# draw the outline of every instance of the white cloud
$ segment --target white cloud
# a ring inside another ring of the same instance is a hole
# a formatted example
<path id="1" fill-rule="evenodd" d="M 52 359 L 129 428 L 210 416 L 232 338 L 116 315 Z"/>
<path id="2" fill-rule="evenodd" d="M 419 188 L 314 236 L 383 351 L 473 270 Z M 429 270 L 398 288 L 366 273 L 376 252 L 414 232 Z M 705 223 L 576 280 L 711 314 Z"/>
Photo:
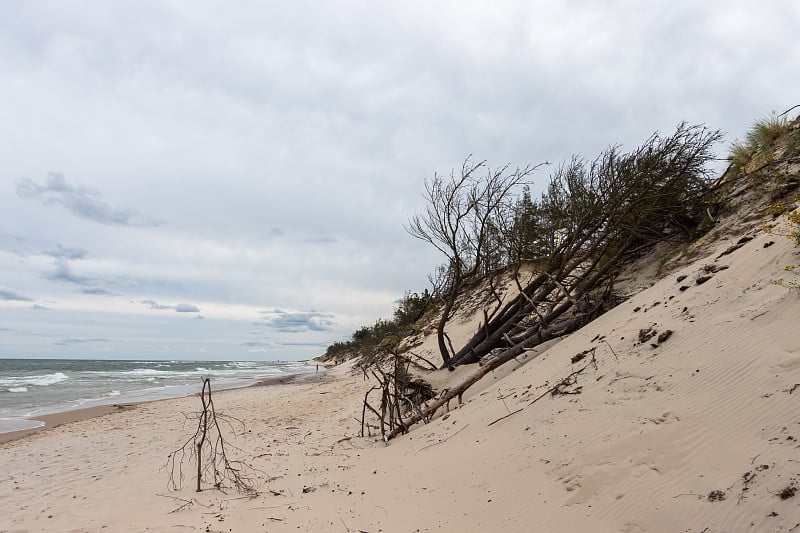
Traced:
<path id="1" fill-rule="evenodd" d="M 655 130 L 669 131 L 681 120 L 705 123 L 740 138 L 754 118 L 795 105 L 800 43 L 795 36 L 800 4 L 786 0 L 770 3 L 679 0 L 671 3 L 502 1 L 494 2 L 319 3 L 303 1 L 287 3 L 203 4 L 147 1 L 98 4 L 16 2 L 0 6 L 0 100 L 9 104 L 1 109 L 0 152 L 5 178 L 0 184 L 0 263 L 6 295 L 0 294 L 0 314 L 14 331 L 11 354 L 65 355 L 50 339 L 45 346 L 33 333 L 56 335 L 56 339 L 109 338 L 112 355 L 195 356 L 201 345 L 207 358 L 245 356 L 249 347 L 269 358 L 310 357 L 322 351 L 315 345 L 346 337 L 354 328 L 391 313 L 393 301 L 407 289 L 420 290 L 439 258 L 401 229 L 411 214 L 422 207 L 422 179 L 455 168 L 470 152 L 495 164 L 557 162 L 577 152 L 590 157 L 609 144 L 636 145 Z M 269 346 L 245 347 L 253 321 L 276 336 Z M 47 314 L 28 309 L 52 299 Z M 535 187 L 546 181 L 546 171 L 535 175 Z M 284 314 L 261 315 L 263 309 L 280 309 Z"/>

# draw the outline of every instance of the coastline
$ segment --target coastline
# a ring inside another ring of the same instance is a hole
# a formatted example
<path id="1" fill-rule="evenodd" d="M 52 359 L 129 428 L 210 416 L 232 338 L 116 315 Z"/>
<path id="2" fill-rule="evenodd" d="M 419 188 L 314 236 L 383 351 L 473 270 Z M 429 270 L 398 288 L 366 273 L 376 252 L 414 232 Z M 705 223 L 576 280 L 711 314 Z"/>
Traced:
<path id="1" fill-rule="evenodd" d="M 0 433 L 0 444 L 20 439 L 29 435 L 40 432 L 74 422 L 88 419 L 112 413 L 120 409 L 127 409 L 136 404 L 112 404 L 114 405 L 88 407 L 70 410 L 66 410 L 62 412 L 35 416 L 24 419 L 34 421 L 42 422 L 44 424 L 34 428 L 15 430 Z"/>
<path id="2" fill-rule="evenodd" d="M 168 473 L 164 470 L 168 453 L 179 448 L 193 431 L 183 414 L 198 411 L 197 395 L 142 403 L 117 409 L 72 411 L 46 428 L 0 444 L 0 468 L 5 474 L 0 480 L 0 495 L 6 507 L 17 511 L 0 516 L 0 531 L 34 530 L 53 531 L 83 530 L 138 531 L 167 531 L 189 527 L 195 530 L 228 531 L 232 524 L 235 531 L 263 530 L 263 513 L 248 513 L 237 519 L 223 512 L 209 521 L 204 510 L 242 503 L 254 506 L 253 499 L 209 489 L 196 494 L 191 480 L 193 471 L 189 468 L 182 488 L 172 492 L 167 487 Z M 217 412 L 227 414 L 246 424 L 246 431 L 225 437 L 234 458 L 246 460 L 260 471 L 258 501 L 287 510 L 286 500 L 303 493 L 305 487 L 317 488 L 329 482 L 317 477 L 338 469 L 343 460 L 330 455 L 331 450 L 347 445 L 354 436 L 355 424 L 352 415 L 364 380 L 348 372 L 349 364 L 337 368 L 264 379 L 250 387 L 213 390 Z M 182 500 L 193 502 L 191 513 L 173 512 Z M 213 526 L 223 520 L 227 521 L 223 530 Z M 321 490 L 308 496 L 316 497 L 325 493 Z"/>
<path id="3" fill-rule="evenodd" d="M 58 427 L 62 425 L 107 415 L 126 410 L 134 409 L 140 405 L 159 402 L 167 402 L 178 399 L 197 396 L 200 390 L 188 394 L 171 397 L 148 400 L 116 403 L 74 408 L 66 408 L 62 411 L 26 417 L 21 420 L 41 422 L 40 426 L 29 428 L 0 432 L 0 444 L 20 439 L 29 435 Z M 213 388 L 214 394 L 219 394 L 238 389 L 275 385 L 318 382 L 322 380 L 326 372 L 301 372 L 260 378 L 254 383 L 241 387 L 233 387 Z"/>
<path id="4" fill-rule="evenodd" d="M 241 495 L 230 489 L 194 491 L 196 463 L 182 453 L 199 424 L 184 414 L 199 411 L 197 396 L 157 401 L 54 427 L 0 445 L 0 497 L 10 513 L 0 514 L 0 531 L 209 531 L 214 533 L 252 531 L 505 531 L 793 531 L 800 525 L 797 405 L 800 382 L 800 338 L 786 333 L 796 329 L 800 298 L 773 283 L 794 250 L 762 233 L 728 258 L 713 280 L 681 288 L 681 279 L 695 279 L 732 241 L 720 241 L 710 253 L 645 287 L 579 331 L 486 375 L 445 411 L 385 444 L 372 417 L 366 418 L 371 435 L 360 437 L 364 397 L 375 384 L 349 361 L 319 374 L 270 378 L 260 386 L 214 391 L 215 410 L 235 423 L 224 427 L 229 459 L 252 466 L 257 494 Z M 476 368 L 460 367 L 455 371 L 440 370 L 424 375 L 439 391 L 467 378 Z M 465 341 L 483 317 L 477 313 L 455 323 L 450 333 L 454 343 Z M 639 333 L 653 327 L 675 334 L 658 344 L 637 342 Z M 168 460 L 176 454 L 186 459 L 174 478 L 182 481 L 178 490 L 170 490 Z M 427 357 L 436 351 L 436 338 L 430 335 L 415 349 Z M 593 360 L 580 366 L 573 358 L 588 351 Z M 568 388 L 556 395 L 554 384 Z M 378 407 L 379 393 L 369 398 Z"/>

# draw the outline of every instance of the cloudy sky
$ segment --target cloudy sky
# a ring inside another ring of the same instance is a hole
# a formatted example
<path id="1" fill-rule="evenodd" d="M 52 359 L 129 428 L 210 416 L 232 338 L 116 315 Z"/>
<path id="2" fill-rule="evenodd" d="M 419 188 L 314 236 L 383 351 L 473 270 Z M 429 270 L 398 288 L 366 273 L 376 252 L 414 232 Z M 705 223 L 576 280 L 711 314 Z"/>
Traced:
<path id="1" fill-rule="evenodd" d="M 670 132 L 682 119 L 724 130 L 729 142 L 743 134 L 754 119 L 799 104 L 800 2 L 591 1 L 325 2 L 53 1 L 5 0 L 0 9 L 0 357 L 62 357 L 208 359 L 302 359 L 319 355 L 331 341 L 344 339 L 359 326 L 391 314 L 394 302 L 407 289 L 423 289 L 439 257 L 403 231 L 404 222 L 424 205 L 420 195 L 425 177 L 451 171 L 470 153 L 495 165 L 558 162 L 576 153 L 591 156 L 611 143 L 631 148 L 656 130 Z M 535 175 L 536 184 L 547 181 L 547 168 Z"/>

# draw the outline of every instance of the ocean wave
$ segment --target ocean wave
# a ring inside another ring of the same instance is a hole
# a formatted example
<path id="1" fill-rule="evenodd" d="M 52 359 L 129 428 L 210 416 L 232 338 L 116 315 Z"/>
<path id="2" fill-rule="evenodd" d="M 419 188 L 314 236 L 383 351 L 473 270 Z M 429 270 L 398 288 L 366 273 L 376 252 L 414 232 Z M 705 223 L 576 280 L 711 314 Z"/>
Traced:
<path id="1" fill-rule="evenodd" d="M 28 388 L 26 387 L 21 386 L 19 387 L 11 387 L 7 390 L 10 392 L 15 393 L 28 392 Z"/>
<path id="2" fill-rule="evenodd" d="M 161 370 L 153 368 L 142 368 L 120 371 L 89 371 L 81 372 L 81 374 L 91 375 L 95 378 L 116 379 L 138 379 L 150 382 L 156 379 L 189 379 L 197 377 L 204 377 L 208 376 L 219 377 L 239 376 L 244 377 L 251 374 L 271 374 L 277 370 L 268 368 L 264 369 L 210 369 L 203 367 L 196 367 L 195 369 L 177 370 Z M 278 369 L 277 373 L 282 373 Z"/>
<path id="3" fill-rule="evenodd" d="M 170 377 L 182 375 L 185 372 L 145 368 L 137 369 L 122 371 L 107 370 L 105 371 L 85 371 L 83 373 L 99 377 L 113 378 L 126 377 Z"/>
<path id="4" fill-rule="evenodd" d="M 12 388 L 14 387 L 37 386 L 48 386 L 68 380 L 70 378 L 65 374 L 57 371 L 56 373 L 43 375 L 21 376 L 13 376 L 5 378 L 0 378 L 0 386 Z"/>
<path id="5" fill-rule="evenodd" d="M 230 362 L 225 364 L 226 367 L 231 367 L 241 369 L 257 369 L 261 367 L 260 363 L 249 361 L 236 361 Z"/>

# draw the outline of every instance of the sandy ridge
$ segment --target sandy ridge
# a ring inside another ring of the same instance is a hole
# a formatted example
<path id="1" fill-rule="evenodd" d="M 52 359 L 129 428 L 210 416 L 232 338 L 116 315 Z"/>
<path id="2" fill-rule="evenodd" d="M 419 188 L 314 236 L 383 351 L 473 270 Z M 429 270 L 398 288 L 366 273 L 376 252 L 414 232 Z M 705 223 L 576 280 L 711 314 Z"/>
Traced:
<path id="1" fill-rule="evenodd" d="M 787 242 L 759 233 L 735 253 L 716 259 L 735 239 L 717 242 L 705 256 L 644 289 L 580 331 L 519 363 L 510 363 L 468 391 L 461 406 L 385 446 L 379 439 L 358 438 L 361 398 L 370 385 L 343 365 L 330 371 L 321 383 L 280 384 L 225 392 L 217 397 L 217 406 L 243 419 L 250 431 L 236 441 L 245 456 L 267 474 L 259 498 L 245 499 L 212 491 L 167 493 L 163 464 L 166 454 L 185 438 L 182 413 L 196 409 L 194 398 L 165 401 L 66 425 L 0 445 L 0 497 L 10 512 L 0 519 L 1 531 L 608 531 L 643 532 L 800 531 L 800 495 L 781 500 L 780 491 L 800 484 L 800 389 L 790 392 L 800 380 L 800 296 L 774 284 L 786 263 L 797 262 L 797 250 Z M 578 376 L 581 393 L 533 400 L 583 363 L 571 364 L 570 357 L 594 346 L 597 364 Z M 674 333 L 659 345 L 656 337 L 639 344 L 639 330 L 650 328 Z M 478 319 L 463 316 L 452 335 L 467 337 Z M 700 285 L 695 282 L 708 265 L 727 266 Z M 441 387 L 464 370 L 428 376 Z M 520 407 L 520 412 L 488 425 Z M 419 349 L 432 350 L 430 338 Z"/>

